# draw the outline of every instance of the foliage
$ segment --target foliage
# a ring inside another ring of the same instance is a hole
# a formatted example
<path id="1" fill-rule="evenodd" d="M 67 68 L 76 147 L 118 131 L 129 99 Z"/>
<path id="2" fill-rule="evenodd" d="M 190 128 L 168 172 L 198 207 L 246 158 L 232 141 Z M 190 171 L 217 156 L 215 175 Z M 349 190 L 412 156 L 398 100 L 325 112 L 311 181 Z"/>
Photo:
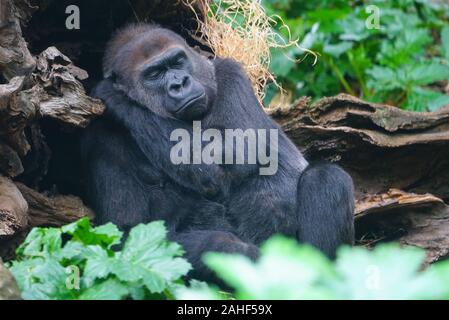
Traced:
<path id="1" fill-rule="evenodd" d="M 191 268 L 189 263 L 181 257 L 183 251 L 180 245 L 166 241 L 166 230 L 162 221 L 138 225 L 132 229 L 120 252 L 114 248 L 121 243 L 123 234 L 111 223 L 93 228 L 86 217 L 76 222 L 61 228 L 34 228 L 23 243 L 17 250 L 17 260 L 8 264 L 17 281 L 24 299 L 122 299 L 126 298 L 139 299 L 159 299 L 172 298 L 174 290 L 183 283 L 180 279 Z"/>
<path id="2" fill-rule="evenodd" d="M 422 271 L 422 266 L 425 255 L 422 250 L 415 248 L 401 248 L 395 244 L 379 245 L 372 251 L 360 247 L 354 248 L 346 247 L 340 248 L 336 261 L 331 261 L 314 248 L 280 236 L 274 236 L 262 246 L 260 258 L 255 263 L 241 255 L 217 253 L 207 253 L 203 260 L 230 288 L 235 289 L 232 293 L 222 291 L 215 286 L 194 280 L 186 288 L 181 279 L 192 267 L 181 256 L 183 252 L 179 245 L 166 240 L 166 229 L 161 221 L 138 225 L 132 229 L 121 250 L 115 248 L 121 243 L 122 233 L 111 223 L 93 228 L 85 217 L 72 224 L 59 228 L 34 228 L 24 242 L 17 250 L 17 260 L 10 262 L 8 266 L 19 284 L 24 299 L 87 299 L 91 300 L 112 299 L 228 299 L 449 299 L 449 261 L 437 263 Z M 79 288 L 77 281 L 79 275 Z"/>
<path id="3" fill-rule="evenodd" d="M 421 268 L 425 255 L 422 250 L 415 248 L 400 248 L 395 244 L 381 245 L 372 251 L 364 248 L 341 248 L 335 262 L 331 262 L 317 250 L 305 245 L 299 245 L 294 241 L 277 235 L 263 245 L 261 258 L 255 264 L 243 256 L 227 254 L 209 253 L 205 258 L 206 264 L 228 285 L 235 290 L 234 297 L 238 299 L 449 299 L 449 262 L 438 263 L 422 272 Z M 178 299 L 225 299 L 230 297 L 224 295 L 215 287 L 195 282 L 189 289 L 181 288 L 177 293 Z"/>
<path id="4" fill-rule="evenodd" d="M 295 64 L 295 60 L 304 54 L 298 47 L 292 47 L 282 50 L 276 49 L 272 50 L 271 68 L 284 88 L 292 93 L 294 98 L 304 95 L 309 95 L 315 98 L 333 95 L 344 92 L 375 102 L 384 102 L 410 110 L 419 111 L 435 110 L 449 103 L 449 96 L 444 88 L 449 78 L 449 4 L 423 0 L 399 0 L 395 1 L 375 0 L 368 1 L 324 0 L 311 1 L 293 0 L 262 0 L 268 14 L 278 16 L 279 24 L 274 28 L 286 38 L 292 37 L 302 39 L 301 47 L 315 51 L 321 55 L 318 64 L 314 66 L 310 63 Z M 366 21 L 370 21 L 373 5 L 380 9 L 380 28 L 367 28 Z M 270 101 L 276 91 L 272 86 L 268 91 L 266 103 Z M 291 34 L 281 24 L 289 25 Z"/>

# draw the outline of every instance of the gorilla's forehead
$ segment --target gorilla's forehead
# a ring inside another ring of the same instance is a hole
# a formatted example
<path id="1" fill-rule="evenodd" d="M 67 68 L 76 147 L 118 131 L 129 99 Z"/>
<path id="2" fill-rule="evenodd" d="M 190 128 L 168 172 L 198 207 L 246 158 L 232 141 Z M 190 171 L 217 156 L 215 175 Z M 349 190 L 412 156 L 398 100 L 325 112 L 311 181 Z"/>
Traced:
<path id="1" fill-rule="evenodd" d="M 129 51 L 131 53 L 133 61 L 140 62 L 147 61 L 166 52 L 171 48 L 176 47 L 185 47 L 186 45 L 182 39 L 174 33 L 168 32 L 162 31 L 164 32 L 153 32 L 145 34 L 134 40 L 132 45 L 133 49 Z"/>

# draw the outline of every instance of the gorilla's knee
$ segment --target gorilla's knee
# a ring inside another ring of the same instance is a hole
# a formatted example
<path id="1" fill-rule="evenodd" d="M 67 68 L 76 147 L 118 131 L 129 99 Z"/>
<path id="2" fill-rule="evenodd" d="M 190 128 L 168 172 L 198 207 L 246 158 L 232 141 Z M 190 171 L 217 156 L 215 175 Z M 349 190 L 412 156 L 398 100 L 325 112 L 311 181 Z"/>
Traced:
<path id="1" fill-rule="evenodd" d="M 189 273 L 189 277 L 205 281 L 209 281 L 224 286 L 224 285 L 204 263 L 203 264 L 202 258 L 204 254 L 210 252 L 233 253 L 242 254 L 248 257 L 254 261 L 259 257 L 259 250 L 255 245 L 244 242 L 230 232 L 209 230 L 197 230 L 178 234 L 173 234 L 169 237 L 172 241 L 176 241 L 183 245 L 183 246 L 186 251 L 186 257 L 193 266 L 193 270 Z"/>
<path id="2" fill-rule="evenodd" d="M 345 193 L 353 194 L 353 185 L 352 178 L 339 166 L 332 164 L 323 163 L 315 165 L 309 165 L 305 170 L 300 177 L 300 181 L 299 185 L 300 187 L 305 184 L 309 187 L 320 188 L 323 186 L 333 186 L 335 187 L 334 191 Z"/>
<path id="3" fill-rule="evenodd" d="M 335 206 L 341 205 L 346 206 L 353 204 L 353 184 L 352 179 L 343 169 L 336 165 L 330 164 L 320 164 L 310 166 L 304 171 L 300 177 L 298 185 L 298 194 L 307 199 L 316 199 L 319 201 L 323 201 L 323 205 L 331 202 Z M 319 195 L 321 195 L 320 199 L 317 199 Z"/>
<path id="4" fill-rule="evenodd" d="M 338 246 L 342 244 L 353 244 L 354 240 L 354 206 L 353 185 L 351 177 L 342 169 L 338 166 L 331 164 L 319 164 L 317 165 L 309 166 L 302 174 L 299 180 L 298 187 L 298 202 L 299 228 L 298 237 L 300 241 L 310 243 L 320 249 L 328 255 L 333 257 Z"/>
<path id="5" fill-rule="evenodd" d="M 242 254 L 254 260 L 259 256 L 259 249 L 255 245 L 243 241 L 233 234 L 229 232 L 215 231 L 216 232 L 211 232 L 208 238 L 208 249 L 211 251 L 215 251 L 227 253 L 237 253 Z"/>

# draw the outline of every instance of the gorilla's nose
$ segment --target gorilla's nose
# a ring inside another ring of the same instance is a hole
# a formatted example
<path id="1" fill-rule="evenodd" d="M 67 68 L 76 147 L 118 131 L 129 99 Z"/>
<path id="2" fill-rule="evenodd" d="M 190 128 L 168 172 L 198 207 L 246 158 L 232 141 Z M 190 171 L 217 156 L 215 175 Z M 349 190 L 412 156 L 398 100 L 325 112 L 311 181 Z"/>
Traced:
<path id="1" fill-rule="evenodd" d="M 174 75 L 168 85 L 168 93 L 170 97 L 175 99 L 178 100 L 183 100 L 186 96 L 190 95 L 190 92 L 192 88 L 192 85 L 191 76 L 187 74 L 183 75 Z"/>

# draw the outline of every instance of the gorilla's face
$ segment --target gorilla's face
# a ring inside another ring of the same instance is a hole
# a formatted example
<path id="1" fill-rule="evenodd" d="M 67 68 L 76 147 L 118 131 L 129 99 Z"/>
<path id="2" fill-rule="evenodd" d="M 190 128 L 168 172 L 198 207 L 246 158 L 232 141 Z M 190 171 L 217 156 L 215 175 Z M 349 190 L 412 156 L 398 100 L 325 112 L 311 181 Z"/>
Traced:
<path id="1" fill-rule="evenodd" d="M 208 100 L 205 87 L 193 76 L 193 64 L 183 47 L 174 47 L 164 52 L 163 55 L 156 57 L 144 65 L 140 73 L 140 80 L 144 86 L 146 94 L 153 94 L 162 93 L 163 103 L 168 112 L 177 117 L 183 119 L 197 119 L 203 116 L 208 110 Z"/>
<path id="2" fill-rule="evenodd" d="M 167 30 L 156 29 L 130 40 L 117 52 L 113 67 L 117 85 L 120 89 L 132 99 L 161 115 L 175 117 L 179 119 L 188 121 L 201 119 L 209 110 L 215 98 L 216 90 L 215 71 L 213 65 L 207 58 L 200 55 L 187 46 L 182 38 Z"/>

